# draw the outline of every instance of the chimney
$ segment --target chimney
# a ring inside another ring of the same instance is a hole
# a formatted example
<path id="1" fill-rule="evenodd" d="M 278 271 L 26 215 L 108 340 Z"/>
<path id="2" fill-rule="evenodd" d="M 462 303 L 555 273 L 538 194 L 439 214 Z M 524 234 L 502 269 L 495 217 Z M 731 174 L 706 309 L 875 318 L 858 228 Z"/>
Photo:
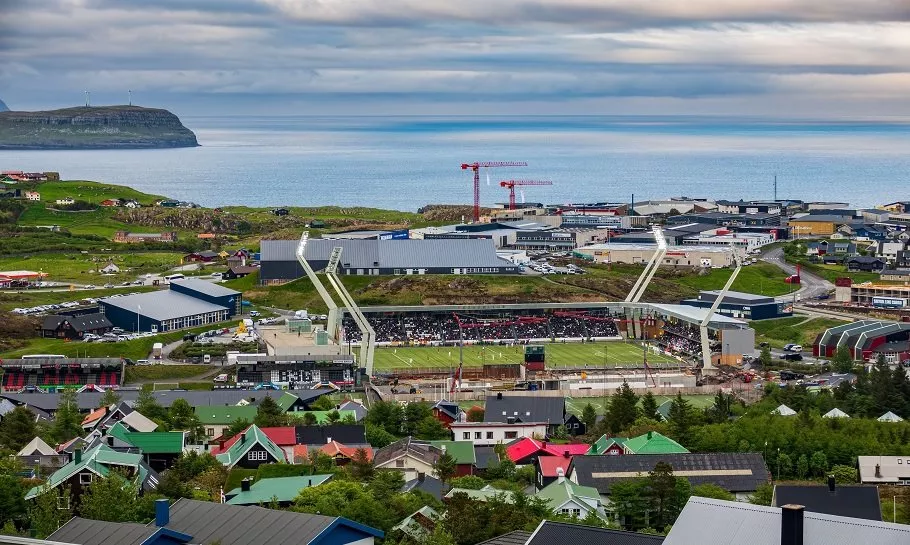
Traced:
<path id="1" fill-rule="evenodd" d="M 108 436 L 107 439 L 107 445 L 113 447 L 114 445 L 114 437 L 112 436 Z"/>
<path id="2" fill-rule="evenodd" d="M 446 445 L 441 445 L 440 448 L 443 455 L 446 454 L 447 449 Z"/>
<path id="3" fill-rule="evenodd" d="M 169 522 L 169 500 L 165 498 L 155 500 L 155 526 L 160 527 L 165 527 Z"/>
<path id="4" fill-rule="evenodd" d="M 564 456 L 567 460 L 568 459 L 571 457 L 570 452 L 569 450 L 565 450 L 564 452 Z"/>
<path id="5" fill-rule="evenodd" d="M 497 395 L 497 400 L 502 400 L 503 398 L 502 392 L 498 392 Z"/>
<path id="6" fill-rule="evenodd" d="M 507 424 L 515 424 L 515 418 L 510 416 L 511 417 L 507 417 Z"/>
<path id="7" fill-rule="evenodd" d="M 880 464 L 876 464 L 875 469 L 875 477 L 877 478 L 881 478 L 882 476 L 881 471 Z"/>
<path id="8" fill-rule="evenodd" d="M 245 443 L 246 437 L 246 432 L 243 432 L 241 435 L 240 441 L 241 443 Z"/>
<path id="9" fill-rule="evenodd" d="M 74 452 L 74 461 L 76 464 L 81 463 L 82 459 L 82 450 L 80 449 L 75 449 Z"/>
<path id="10" fill-rule="evenodd" d="M 225 441 L 222 437 L 218 442 L 219 451 L 223 451 L 225 446 Z"/>
<path id="11" fill-rule="evenodd" d="M 244 492 L 249 492 L 251 488 L 251 479 L 248 477 L 241 480 L 241 491 Z"/>
<path id="12" fill-rule="evenodd" d="M 423 472 L 418 472 L 417 475 L 417 480 L 420 482 L 424 482 L 425 480 L 426 474 Z"/>
<path id="13" fill-rule="evenodd" d="M 557 475 L 557 481 L 558 483 L 562 483 L 565 481 L 565 477 L 563 468 L 559 467 L 558 467 L 556 471 Z"/>
<path id="14" fill-rule="evenodd" d="M 803 545 L 804 506 L 793 504 L 782 505 L 781 532 L 781 545 Z"/>
<path id="15" fill-rule="evenodd" d="M 542 447 L 540 448 L 546 449 L 547 445 L 547 441 L 545 440 L 544 440 L 540 443 L 542 443 Z"/>
<path id="16" fill-rule="evenodd" d="M 834 494 L 836 486 L 835 476 L 833 475 L 829 475 L 828 478 L 828 487 L 830 492 Z"/>
<path id="17" fill-rule="evenodd" d="M 332 439 L 331 437 L 327 437 L 327 444 L 331 444 L 332 443 Z"/>
<path id="18" fill-rule="evenodd" d="M 650 440 L 652 439 L 652 431 L 648 431 L 647 434 L 647 439 Z"/>

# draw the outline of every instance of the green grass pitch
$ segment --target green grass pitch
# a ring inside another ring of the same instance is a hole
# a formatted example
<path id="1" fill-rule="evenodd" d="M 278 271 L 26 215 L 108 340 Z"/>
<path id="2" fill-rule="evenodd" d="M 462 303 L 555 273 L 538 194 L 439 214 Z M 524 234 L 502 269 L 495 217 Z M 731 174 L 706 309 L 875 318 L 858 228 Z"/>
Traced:
<path id="1" fill-rule="evenodd" d="M 547 367 L 551 368 L 584 366 L 603 367 L 605 360 L 608 367 L 641 365 L 643 358 L 643 349 L 639 344 L 616 341 L 599 343 L 547 343 L 545 351 Z M 398 369 L 453 368 L 459 365 L 459 347 L 385 347 L 376 349 L 374 360 L 375 370 Z M 524 345 L 510 347 L 506 346 L 464 346 L 464 363 L 466 367 L 476 367 L 485 364 L 512 364 L 524 362 Z M 677 359 L 661 354 L 650 352 L 647 361 L 657 367 L 679 364 Z"/>

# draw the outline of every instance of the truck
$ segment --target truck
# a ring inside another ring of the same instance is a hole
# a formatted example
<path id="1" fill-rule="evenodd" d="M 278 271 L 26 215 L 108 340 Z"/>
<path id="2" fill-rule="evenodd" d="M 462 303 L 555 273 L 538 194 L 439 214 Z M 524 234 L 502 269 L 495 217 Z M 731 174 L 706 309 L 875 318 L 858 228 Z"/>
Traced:
<path id="1" fill-rule="evenodd" d="M 152 351 L 152 355 L 154 359 L 159 360 L 162 358 L 163 343 L 158 342 L 153 344 Z"/>
<path id="2" fill-rule="evenodd" d="M 801 284 L 800 271 L 800 266 L 798 263 L 796 269 L 796 274 L 791 275 L 784 279 L 785 283 L 792 284 Z"/>

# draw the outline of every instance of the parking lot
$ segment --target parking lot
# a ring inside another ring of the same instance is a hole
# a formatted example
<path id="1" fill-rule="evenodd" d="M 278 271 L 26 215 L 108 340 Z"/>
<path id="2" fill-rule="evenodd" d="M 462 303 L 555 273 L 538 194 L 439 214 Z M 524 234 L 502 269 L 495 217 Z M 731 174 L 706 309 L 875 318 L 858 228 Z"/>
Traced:
<path id="1" fill-rule="evenodd" d="M 577 274 L 583 274 L 587 271 L 570 262 L 564 266 L 555 266 L 550 263 L 551 260 L 564 260 L 572 257 L 571 252 L 557 252 L 537 251 L 531 250 L 526 253 L 531 259 L 530 263 L 522 266 L 522 271 L 529 274 L 539 274 L 543 275 L 560 274 L 570 275 Z"/>

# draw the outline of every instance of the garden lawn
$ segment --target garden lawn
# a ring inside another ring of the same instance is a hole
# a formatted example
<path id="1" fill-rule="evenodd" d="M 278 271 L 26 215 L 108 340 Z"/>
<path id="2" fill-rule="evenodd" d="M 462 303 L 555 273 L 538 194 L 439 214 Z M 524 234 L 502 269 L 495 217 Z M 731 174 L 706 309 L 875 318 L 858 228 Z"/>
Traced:
<path id="1" fill-rule="evenodd" d="M 847 321 L 829 318 L 809 318 L 802 316 L 796 316 L 785 318 L 766 320 L 759 320 L 750 322 L 750 326 L 756 331 L 756 342 L 768 342 L 772 347 L 780 348 L 789 343 L 801 344 L 805 349 L 812 345 L 818 335 L 829 328 L 848 323 Z"/>
<path id="2" fill-rule="evenodd" d="M 146 366 L 127 366 L 125 374 L 124 383 L 146 382 L 150 381 L 191 378 L 205 374 L 209 374 L 213 376 L 220 372 L 220 368 L 216 369 L 207 366 L 197 365 L 148 365 Z"/>
<path id="3" fill-rule="evenodd" d="M 770 263 L 759 262 L 751 265 L 744 266 L 730 290 L 760 295 L 773 296 L 783 295 L 792 291 L 793 287 L 784 282 L 786 275 L 781 269 Z M 721 289 L 732 274 L 732 269 L 712 269 L 710 273 L 703 276 L 692 275 L 679 278 L 680 283 L 699 290 L 714 290 Z"/>
<path id="4" fill-rule="evenodd" d="M 183 254 L 175 252 L 117 252 L 82 253 L 78 252 L 38 254 L 22 257 L 0 257 L 0 270 L 29 270 L 47 273 L 47 281 L 102 285 L 106 283 L 118 284 L 128 280 L 135 280 L 143 273 L 163 273 L 179 265 Z M 109 275 L 90 272 L 104 267 L 110 261 L 120 268 L 120 272 Z"/>

